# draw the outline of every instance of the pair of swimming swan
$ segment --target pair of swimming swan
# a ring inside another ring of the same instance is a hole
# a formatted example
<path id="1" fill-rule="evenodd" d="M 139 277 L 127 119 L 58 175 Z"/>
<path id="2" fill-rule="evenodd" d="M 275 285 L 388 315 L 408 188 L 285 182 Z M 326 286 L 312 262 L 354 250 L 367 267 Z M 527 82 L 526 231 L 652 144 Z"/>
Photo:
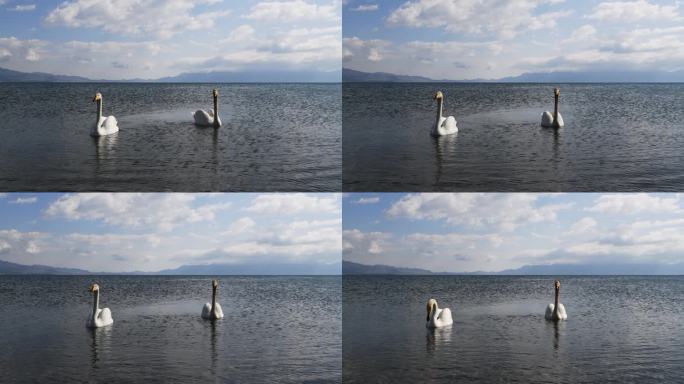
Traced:
<path id="1" fill-rule="evenodd" d="M 92 311 L 86 322 L 86 327 L 91 328 L 98 328 L 107 326 L 112 324 L 113 320 L 110 308 L 99 308 L 100 287 L 97 283 L 93 283 L 90 288 L 90 292 L 93 293 L 94 299 Z M 203 306 L 201 316 L 203 319 L 214 320 L 223 318 L 224 316 L 221 306 L 216 301 L 218 282 L 217 280 L 212 280 L 212 288 L 213 290 L 211 303 L 207 303 Z"/>
<path id="2" fill-rule="evenodd" d="M 437 91 L 433 98 L 433 99 L 437 101 L 437 115 L 435 124 L 433 126 L 431 133 L 434 136 L 443 136 L 457 133 L 458 131 L 457 122 L 454 116 L 443 117 L 443 108 L 444 96 L 441 91 Z M 559 102 L 560 92 L 559 88 L 555 88 L 554 93 L 555 97 L 554 110 L 553 114 L 546 110 L 541 117 L 541 127 L 547 127 L 557 128 L 565 126 L 564 125 L 563 119 L 559 111 Z"/>
<path id="3" fill-rule="evenodd" d="M 426 309 L 427 309 L 426 327 L 431 328 L 438 328 L 447 326 L 452 324 L 453 322 L 450 309 L 446 308 L 440 309 L 435 299 L 432 298 L 428 300 Z M 567 314 L 564 306 L 559 301 L 560 281 L 555 279 L 555 301 L 547 306 L 544 319 L 552 321 L 567 320 Z"/>
<path id="4" fill-rule="evenodd" d="M 91 136 L 96 137 L 109 135 L 119 131 L 118 123 L 114 116 L 110 116 L 106 117 L 102 116 L 102 107 L 103 103 L 101 93 L 97 92 L 92 102 L 97 102 L 97 117 L 96 124 L 91 127 Z M 220 116 L 218 114 L 218 90 L 214 88 L 212 92 L 214 108 L 207 111 L 201 109 L 192 113 L 196 126 L 211 126 L 214 128 L 219 128 L 221 124 Z"/>

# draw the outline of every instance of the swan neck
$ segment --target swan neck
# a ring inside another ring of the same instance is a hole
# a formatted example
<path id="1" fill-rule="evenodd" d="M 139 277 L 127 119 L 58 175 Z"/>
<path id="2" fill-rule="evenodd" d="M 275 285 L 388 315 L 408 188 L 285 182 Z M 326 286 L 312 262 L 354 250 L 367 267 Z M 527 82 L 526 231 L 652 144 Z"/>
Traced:
<path id="1" fill-rule="evenodd" d="M 555 291 L 554 310 L 553 314 L 553 318 L 556 319 L 558 318 L 559 304 L 559 289 L 556 289 Z"/>
<path id="2" fill-rule="evenodd" d="M 211 318 L 215 318 L 216 317 L 215 310 L 216 296 L 217 290 L 215 286 L 213 288 L 212 297 L 212 301 L 211 305 L 210 316 Z"/>
<path id="3" fill-rule="evenodd" d="M 438 125 L 443 115 L 443 99 L 441 98 L 440 97 L 437 101 L 438 106 L 437 111 L 437 115 L 436 120 L 437 118 L 437 123 Z"/>
<path id="4" fill-rule="evenodd" d="M 558 119 L 559 107 L 559 93 L 555 93 L 554 111 L 553 116 L 554 120 L 554 124 L 557 124 Z"/>
<path id="5" fill-rule="evenodd" d="M 99 124 L 99 122 L 102 117 L 102 101 L 103 100 L 99 99 L 95 102 L 97 102 L 97 121 Z"/>
<path id="6" fill-rule="evenodd" d="M 95 317 L 99 308 L 99 290 L 96 290 L 94 293 L 93 308 L 92 312 L 92 316 Z"/>
<path id="7" fill-rule="evenodd" d="M 218 127 L 218 95 L 214 95 L 213 99 L 214 109 L 214 120 L 213 125 L 215 128 Z"/>

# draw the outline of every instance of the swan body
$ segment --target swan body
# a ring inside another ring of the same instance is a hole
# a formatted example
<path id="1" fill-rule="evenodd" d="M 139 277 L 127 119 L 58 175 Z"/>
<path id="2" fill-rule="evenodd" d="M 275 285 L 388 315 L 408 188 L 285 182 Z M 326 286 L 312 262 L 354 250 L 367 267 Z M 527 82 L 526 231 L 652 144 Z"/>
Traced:
<path id="1" fill-rule="evenodd" d="M 212 283 L 212 287 L 213 291 L 212 296 L 212 303 L 207 302 L 203 307 L 201 315 L 203 319 L 213 320 L 223 318 L 224 316 L 222 309 L 219 303 L 216 303 L 216 297 L 217 293 L 218 281 L 213 279 Z"/>
<path id="2" fill-rule="evenodd" d="M 86 323 L 86 327 L 91 328 L 97 328 L 104 327 L 113 323 L 113 319 L 109 308 L 99 308 L 99 285 L 94 282 L 91 286 L 90 290 L 94 295 L 94 301 L 93 308 L 91 314 L 87 319 Z"/>
<path id="3" fill-rule="evenodd" d="M 545 316 L 546 320 L 554 321 L 567 320 L 567 313 L 565 309 L 564 305 L 559 302 L 559 298 L 560 284 L 559 280 L 555 280 L 555 302 L 548 305 L 546 309 Z"/>
<path id="4" fill-rule="evenodd" d="M 559 128 L 564 126 L 564 122 L 562 116 L 559 111 L 559 98 L 560 92 L 559 88 L 555 88 L 554 91 L 555 99 L 554 108 L 554 112 L 552 113 L 548 111 L 543 112 L 541 116 L 541 126 L 548 128 Z"/>
<path id="5" fill-rule="evenodd" d="M 554 303 L 550 303 L 546 308 L 545 317 L 546 320 L 554 320 L 554 318 L 553 314 L 555 307 Z M 558 307 L 558 319 L 556 320 L 566 320 L 567 318 L 567 314 L 565 308 L 563 304 L 559 304 Z"/>
<path id="6" fill-rule="evenodd" d="M 441 309 L 439 308 L 435 299 L 429 299 L 427 303 L 427 320 L 426 326 L 429 328 L 438 328 L 447 326 L 453 324 L 450 308 L 445 308 Z"/>
<path id="7" fill-rule="evenodd" d="M 215 89 L 212 91 L 213 95 L 214 108 L 207 111 L 201 109 L 194 112 L 192 115 L 197 126 L 210 127 L 219 128 L 222 124 L 220 118 L 218 114 L 218 90 Z"/>
<path id="8" fill-rule="evenodd" d="M 458 132 L 457 121 L 453 116 L 444 117 L 442 114 L 443 108 L 443 101 L 444 97 L 441 91 L 438 91 L 434 97 L 438 104 L 436 121 L 431 133 L 434 136 L 442 136 L 447 135 L 454 134 Z"/>
<path id="9" fill-rule="evenodd" d="M 106 117 L 102 116 L 102 95 L 98 92 L 92 102 L 97 102 L 97 119 L 91 130 L 91 136 L 96 137 L 108 135 L 115 133 L 119 131 L 117 120 L 114 116 L 110 116 Z"/>
<path id="10" fill-rule="evenodd" d="M 207 302 L 204 306 L 202 310 L 202 318 L 207 319 L 212 319 L 211 314 L 211 303 Z M 215 311 L 215 317 L 216 319 L 224 317 L 222 309 L 220 304 L 216 303 L 214 311 Z"/>

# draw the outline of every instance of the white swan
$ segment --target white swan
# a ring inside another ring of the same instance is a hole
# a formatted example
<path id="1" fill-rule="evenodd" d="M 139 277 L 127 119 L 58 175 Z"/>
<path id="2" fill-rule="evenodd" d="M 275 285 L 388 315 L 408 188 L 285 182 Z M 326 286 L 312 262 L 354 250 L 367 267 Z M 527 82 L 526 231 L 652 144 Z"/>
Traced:
<path id="1" fill-rule="evenodd" d="M 441 91 L 437 91 L 437 92 L 434 96 L 434 100 L 436 100 L 438 105 L 437 112 L 437 116 L 436 121 L 431 133 L 434 136 L 442 136 L 456 133 L 458 132 L 457 123 L 456 119 L 452 115 L 445 118 L 442 114 L 443 108 L 443 101 L 444 97 Z"/>
<path id="2" fill-rule="evenodd" d="M 218 90 L 213 88 L 213 100 L 214 108 L 207 111 L 203 110 L 198 110 L 193 113 L 194 120 L 196 125 L 201 126 L 212 126 L 215 128 L 219 128 L 221 124 L 220 116 L 218 114 Z"/>
<path id="3" fill-rule="evenodd" d="M 559 303 L 559 298 L 560 284 L 559 280 L 555 280 L 555 303 L 551 303 L 547 306 L 546 310 L 545 315 L 546 320 L 556 321 L 563 320 L 567 320 L 567 314 L 563 304 Z"/>
<path id="4" fill-rule="evenodd" d="M 555 88 L 554 93 L 555 97 L 554 110 L 553 114 L 548 111 L 544 112 L 541 117 L 541 127 L 549 127 L 558 128 L 564 126 L 564 122 L 562 117 L 559 111 L 559 98 L 560 92 L 559 88 Z"/>
<path id="5" fill-rule="evenodd" d="M 436 300 L 431 298 L 427 303 L 427 320 L 426 326 L 429 328 L 437 328 L 447 326 L 452 324 L 453 322 L 450 309 L 449 308 L 439 309 Z"/>
<path id="6" fill-rule="evenodd" d="M 93 283 L 90 288 L 90 292 L 94 293 L 94 301 L 91 315 L 88 318 L 85 325 L 89 328 L 96 328 L 103 327 L 109 325 L 113 323 L 113 319 L 109 308 L 99 309 L 99 284 Z"/>
<path id="7" fill-rule="evenodd" d="M 212 280 L 212 286 L 213 290 L 212 297 L 212 302 L 205 304 L 202 310 L 202 315 L 201 313 L 202 318 L 212 320 L 219 319 L 224 317 L 220 304 L 216 302 L 216 297 L 218 284 L 218 280 Z"/>
<path id="8" fill-rule="evenodd" d="M 115 133 L 119 131 L 116 118 L 114 116 L 102 117 L 102 95 L 98 92 L 97 92 L 92 102 L 97 102 L 97 117 L 96 124 L 92 127 L 91 132 L 91 136 L 97 137 L 99 136 L 103 136 Z"/>

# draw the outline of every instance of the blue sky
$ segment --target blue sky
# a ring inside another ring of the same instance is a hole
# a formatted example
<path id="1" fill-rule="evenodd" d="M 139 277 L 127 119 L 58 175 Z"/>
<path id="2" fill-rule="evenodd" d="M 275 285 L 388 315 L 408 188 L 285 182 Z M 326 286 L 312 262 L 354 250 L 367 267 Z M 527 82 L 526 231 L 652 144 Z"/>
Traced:
<path id="1" fill-rule="evenodd" d="M 191 264 L 229 263 L 255 265 L 277 263 L 316 265 L 339 265 L 341 254 L 341 194 L 256 194 L 242 193 L 214 194 L 138 194 L 118 193 L 50 194 L 0 194 L 0 260 L 24 264 L 39 264 L 58 267 L 79 268 L 99 272 L 154 271 Z"/>
<path id="2" fill-rule="evenodd" d="M 156 78 L 186 72 L 217 70 L 278 69 L 329 71 L 339 70 L 341 57 L 341 3 L 337 0 L 278 0 L 270 1 L 248 0 L 110 0 L 0 0 L 0 67 L 24 71 L 34 71 L 83 76 L 96 79 Z"/>
<path id="3" fill-rule="evenodd" d="M 681 263 L 684 252 L 684 199 L 678 194 L 598 194 L 586 193 L 556 194 L 492 193 L 482 194 L 466 193 L 388 194 L 346 194 L 343 199 L 343 259 L 360 263 L 422 268 L 434 271 L 465 272 L 485 271 L 492 272 L 529 265 L 568 264 Z"/>
<path id="4" fill-rule="evenodd" d="M 370 72 L 378 71 L 430 77 L 436 79 L 493 79 L 530 72 L 614 70 L 658 70 L 671 71 L 684 69 L 684 12 L 679 1 L 637 0 L 616 1 L 586 0 L 524 0 L 512 1 L 490 0 L 404 0 L 396 1 L 348 0 L 343 7 L 343 67 Z"/>

